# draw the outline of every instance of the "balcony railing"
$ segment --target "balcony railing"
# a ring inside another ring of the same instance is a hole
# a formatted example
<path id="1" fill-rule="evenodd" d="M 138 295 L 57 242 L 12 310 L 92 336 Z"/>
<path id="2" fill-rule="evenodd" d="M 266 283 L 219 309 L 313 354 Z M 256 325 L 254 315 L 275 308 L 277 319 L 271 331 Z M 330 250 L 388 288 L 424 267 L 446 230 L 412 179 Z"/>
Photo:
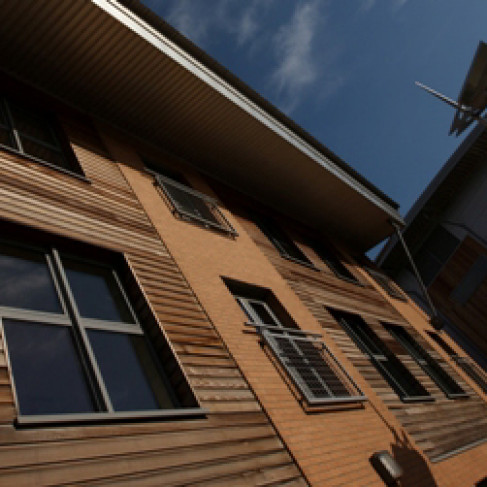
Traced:
<path id="1" fill-rule="evenodd" d="M 253 323 L 247 323 L 247 326 L 255 327 L 265 344 L 270 348 L 280 365 L 286 372 L 294 385 L 309 405 L 322 405 L 332 403 L 366 402 L 367 398 L 322 340 L 320 334 L 310 332 L 292 328 L 285 328 L 278 326 Z"/>

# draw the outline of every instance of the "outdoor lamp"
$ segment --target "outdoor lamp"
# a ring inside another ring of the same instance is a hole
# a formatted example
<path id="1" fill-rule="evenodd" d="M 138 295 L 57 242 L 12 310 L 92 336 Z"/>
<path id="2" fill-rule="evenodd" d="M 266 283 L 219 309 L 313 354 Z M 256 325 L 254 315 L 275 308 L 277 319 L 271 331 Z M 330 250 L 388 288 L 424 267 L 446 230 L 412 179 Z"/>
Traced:
<path id="1" fill-rule="evenodd" d="M 377 451 L 370 458 L 370 462 L 376 471 L 387 486 L 397 486 L 397 483 L 404 473 L 401 467 L 388 451 Z"/>

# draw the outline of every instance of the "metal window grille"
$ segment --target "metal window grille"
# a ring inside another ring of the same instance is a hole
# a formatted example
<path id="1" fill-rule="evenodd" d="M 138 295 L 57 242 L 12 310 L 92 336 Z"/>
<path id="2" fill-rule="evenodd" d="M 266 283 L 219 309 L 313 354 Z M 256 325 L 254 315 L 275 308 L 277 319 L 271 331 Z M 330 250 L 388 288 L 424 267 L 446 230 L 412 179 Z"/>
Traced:
<path id="1" fill-rule="evenodd" d="M 238 234 L 220 210 L 216 200 L 206 195 L 184 185 L 160 174 L 150 171 L 154 175 L 156 182 L 163 191 L 170 203 L 173 209 L 173 213 L 185 220 L 195 222 L 207 228 L 225 232 L 233 236 L 237 236 Z"/>
<path id="2" fill-rule="evenodd" d="M 297 329 L 283 327 L 267 304 L 261 301 L 242 298 L 237 298 L 246 313 L 252 321 L 247 325 L 255 327 L 264 342 L 273 353 L 280 365 L 288 375 L 294 385 L 309 405 L 319 405 L 333 403 L 344 403 L 365 401 L 367 398 L 334 356 L 321 339 L 321 335 Z"/>
<path id="3" fill-rule="evenodd" d="M 366 268 L 367 271 L 376 282 L 381 286 L 384 291 L 394 298 L 406 301 L 407 299 L 403 294 L 397 287 L 389 277 L 382 273 L 370 268 Z"/>
<path id="4" fill-rule="evenodd" d="M 440 365 L 403 327 L 386 324 L 384 326 L 389 332 L 403 347 L 440 388 L 445 393 L 448 398 L 467 397 L 469 396 L 461 387 Z"/>
<path id="5" fill-rule="evenodd" d="M 389 349 L 386 345 L 379 337 L 360 316 L 349 313 L 341 312 L 334 310 L 329 310 L 332 315 L 344 329 L 360 350 L 367 356 L 378 371 L 395 391 L 403 401 L 422 401 L 433 400 L 428 392 L 424 387 L 412 374 L 406 367 Z"/>

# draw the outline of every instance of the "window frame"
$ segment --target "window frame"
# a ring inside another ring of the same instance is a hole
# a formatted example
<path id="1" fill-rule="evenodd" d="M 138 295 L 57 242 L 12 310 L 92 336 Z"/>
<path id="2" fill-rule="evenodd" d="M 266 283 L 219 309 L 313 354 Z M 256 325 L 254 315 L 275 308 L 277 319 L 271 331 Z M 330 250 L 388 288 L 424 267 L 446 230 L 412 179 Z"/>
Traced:
<path id="1" fill-rule="evenodd" d="M 457 382 L 438 362 L 409 332 L 405 327 L 388 323 L 383 323 L 384 327 L 390 334 L 404 349 L 431 379 L 442 391 L 448 399 L 467 398 L 470 396 Z M 444 384 L 441 378 L 441 374 L 444 374 L 464 392 L 460 393 L 452 393 L 448 391 L 448 386 Z M 404 333 L 405 337 L 400 335 Z"/>
<path id="2" fill-rule="evenodd" d="M 397 395 L 401 401 L 408 403 L 413 402 L 432 402 L 436 399 L 432 397 L 424 386 L 389 348 L 386 344 L 360 315 L 344 311 L 327 309 L 330 313 L 339 324 L 356 346 L 372 363 L 376 369 Z M 426 395 L 419 395 L 415 396 L 408 394 L 401 381 L 384 365 L 390 361 L 391 365 L 395 362 L 399 364 L 422 389 L 426 392 Z M 369 346 L 355 330 L 351 324 L 347 321 L 345 315 L 359 319 L 369 330 L 379 343 L 374 344 L 380 353 L 373 351 Z"/>
<path id="3" fill-rule="evenodd" d="M 403 293 L 398 287 L 396 283 L 384 273 L 366 266 L 365 269 L 375 282 L 391 297 L 402 301 L 407 302 L 407 297 Z"/>
<path id="4" fill-rule="evenodd" d="M 318 256 L 333 273 L 336 277 L 342 280 L 359 286 L 363 286 L 363 283 L 350 271 L 341 258 L 341 254 L 330 244 L 317 241 L 313 243 L 312 247 L 317 256 Z M 340 271 L 338 267 L 343 267 L 345 269 L 345 273 L 350 275 L 345 275 Z M 338 266 L 335 264 L 334 260 L 338 261 Z"/>
<path id="5" fill-rule="evenodd" d="M 238 232 L 236 231 L 220 209 L 218 200 L 209 196 L 175 180 L 161 174 L 154 169 L 146 167 L 145 170 L 154 177 L 155 183 L 162 191 L 165 197 L 172 207 L 172 213 L 176 216 L 185 221 L 195 223 L 202 227 L 224 233 L 234 238 L 238 236 Z M 202 201 L 207 207 L 210 213 L 213 215 L 214 221 L 208 219 L 194 213 L 184 210 L 171 192 L 167 187 L 167 185 L 171 186 Z"/>
<path id="6" fill-rule="evenodd" d="M 0 306 L 0 322 L 1 340 L 6 358 L 6 364 L 16 412 L 15 423 L 19 426 L 30 426 L 54 424 L 77 424 L 137 420 L 189 417 L 204 417 L 208 411 L 201 408 L 194 394 L 195 407 L 182 406 L 173 387 L 166 374 L 164 365 L 150 342 L 150 338 L 139 320 L 115 268 L 110 265 L 88 258 L 77 256 L 69 252 L 60 251 L 55 247 L 21 243 L 1 239 L 0 244 L 29 251 L 42 252 L 60 306 L 60 312 L 49 312 L 5 306 Z M 22 414 L 13 371 L 13 366 L 9 352 L 8 340 L 4 328 L 5 320 L 52 326 L 61 326 L 70 328 L 78 361 L 93 401 L 94 411 L 86 413 Z M 160 379 L 164 384 L 174 407 L 165 409 L 127 410 L 115 410 L 93 349 L 87 334 L 87 330 L 100 330 L 126 335 L 142 336 L 147 344 L 147 352 L 154 358 L 154 366 L 159 373 Z M 82 317 L 79 311 L 60 256 L 105 268 L 110 270 L 131 316 L 134 320 L 132 324 L 114 321 Z M 180 365 L 175 356 L 176 364 Z"/>
<path id="7" fill-rule="evenodd" d="M 279 253 L 281 257 L 309 268 L 319 272 L 321 270 L 312 263 L 312 262 L 294 241 L 280 225 L 272 218 L 267 216 L 255 214 L 254 213 L 250 216 L 255 224 Z M 283 245 L 282 246 L 281 240 L 274 232 L 281 234 L 284 239 L 287 239 L 288 243 L 297 250 L 297 255 L 301 255 L 304 259 L 293 256 L 288 253 Z"/>
<path id="8" fill-rule="evenodd" d="M 0 149 L 14 154 L 47 167 L 58 171 L 86 182 L 91 182 L 86 176 L 80 164 L 71 147 L 62 127 L 55 114 L 36 105 L 32 108 L 7 96 L 0 94 L 0 110 L 5 114 L 6 120 L 6 124 L 0 123 L 0 127 L 6 131 L 11 141 L 11 145 L 0 143 Z M 43 140 L 27 134 L 21 134 L 17 128 L 11 113 L 11 105 L 18 106 L 22 111 L 30 112 L 33 117 L 37 118 L 41 117 L 46 124 L 57 146 Z M 48 149 L 61 155 L 67 167 L 64 167 L 38 157 L 29 153 L 24 150 L 21 136 Z"/>
<path id="9" fill-rule="evenodd" d="M 368 399 L 322 339 L 321 334 L 309 332 L 295 328 L 284 327 L 270 306 L 264 301 L 259 299 L 240 296 L 234 296 L 237 301 L 250 320 L 246 325 L 254 327 L 264 342 L 269 348 L 281 367 L 309 406 L 324 406 L 330 404 L 358 403 L 367 401 Z M 325 398 L 317 398 L 297 371 L 293 370 L 292 365 L 287 364 L 279 350 L 278 339 L 286 338 L 288 342 L 296 353 L 309 368 L 317 381 L 330 396 Z M 299 341 L 312 344 L 319 352 L 323 361 L 330 371 L 334 374 L 335 378 L 350 395 L 346 396 L 339 396 L 334 394 L 330 387 L 295 342 Z M 272 325 L 264 323 L 252 306 L 252 302 L 263 306 L 274 322 Z"/>

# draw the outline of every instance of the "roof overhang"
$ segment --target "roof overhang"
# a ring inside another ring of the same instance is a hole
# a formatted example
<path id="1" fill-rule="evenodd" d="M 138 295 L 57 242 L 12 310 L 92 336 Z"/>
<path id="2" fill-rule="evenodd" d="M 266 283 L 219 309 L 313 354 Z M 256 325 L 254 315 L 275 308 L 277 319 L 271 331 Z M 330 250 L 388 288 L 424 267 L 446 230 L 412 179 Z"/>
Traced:
<path id="1" fill-rule="evenodd" d="M 356 250 L 366 250 L 391 234 L 390 219 L 402 223 L 395 203 L 267 102 L 140 4 L 132 0 L 51 0 L 47 2 L 6 2 L 2 4 L 2 26 L 0 30 L 1 66 L 6 72 L 102 120 L 165 148 L 188 161 L 200 170 L 295 218 L 351 244 Z"/>

